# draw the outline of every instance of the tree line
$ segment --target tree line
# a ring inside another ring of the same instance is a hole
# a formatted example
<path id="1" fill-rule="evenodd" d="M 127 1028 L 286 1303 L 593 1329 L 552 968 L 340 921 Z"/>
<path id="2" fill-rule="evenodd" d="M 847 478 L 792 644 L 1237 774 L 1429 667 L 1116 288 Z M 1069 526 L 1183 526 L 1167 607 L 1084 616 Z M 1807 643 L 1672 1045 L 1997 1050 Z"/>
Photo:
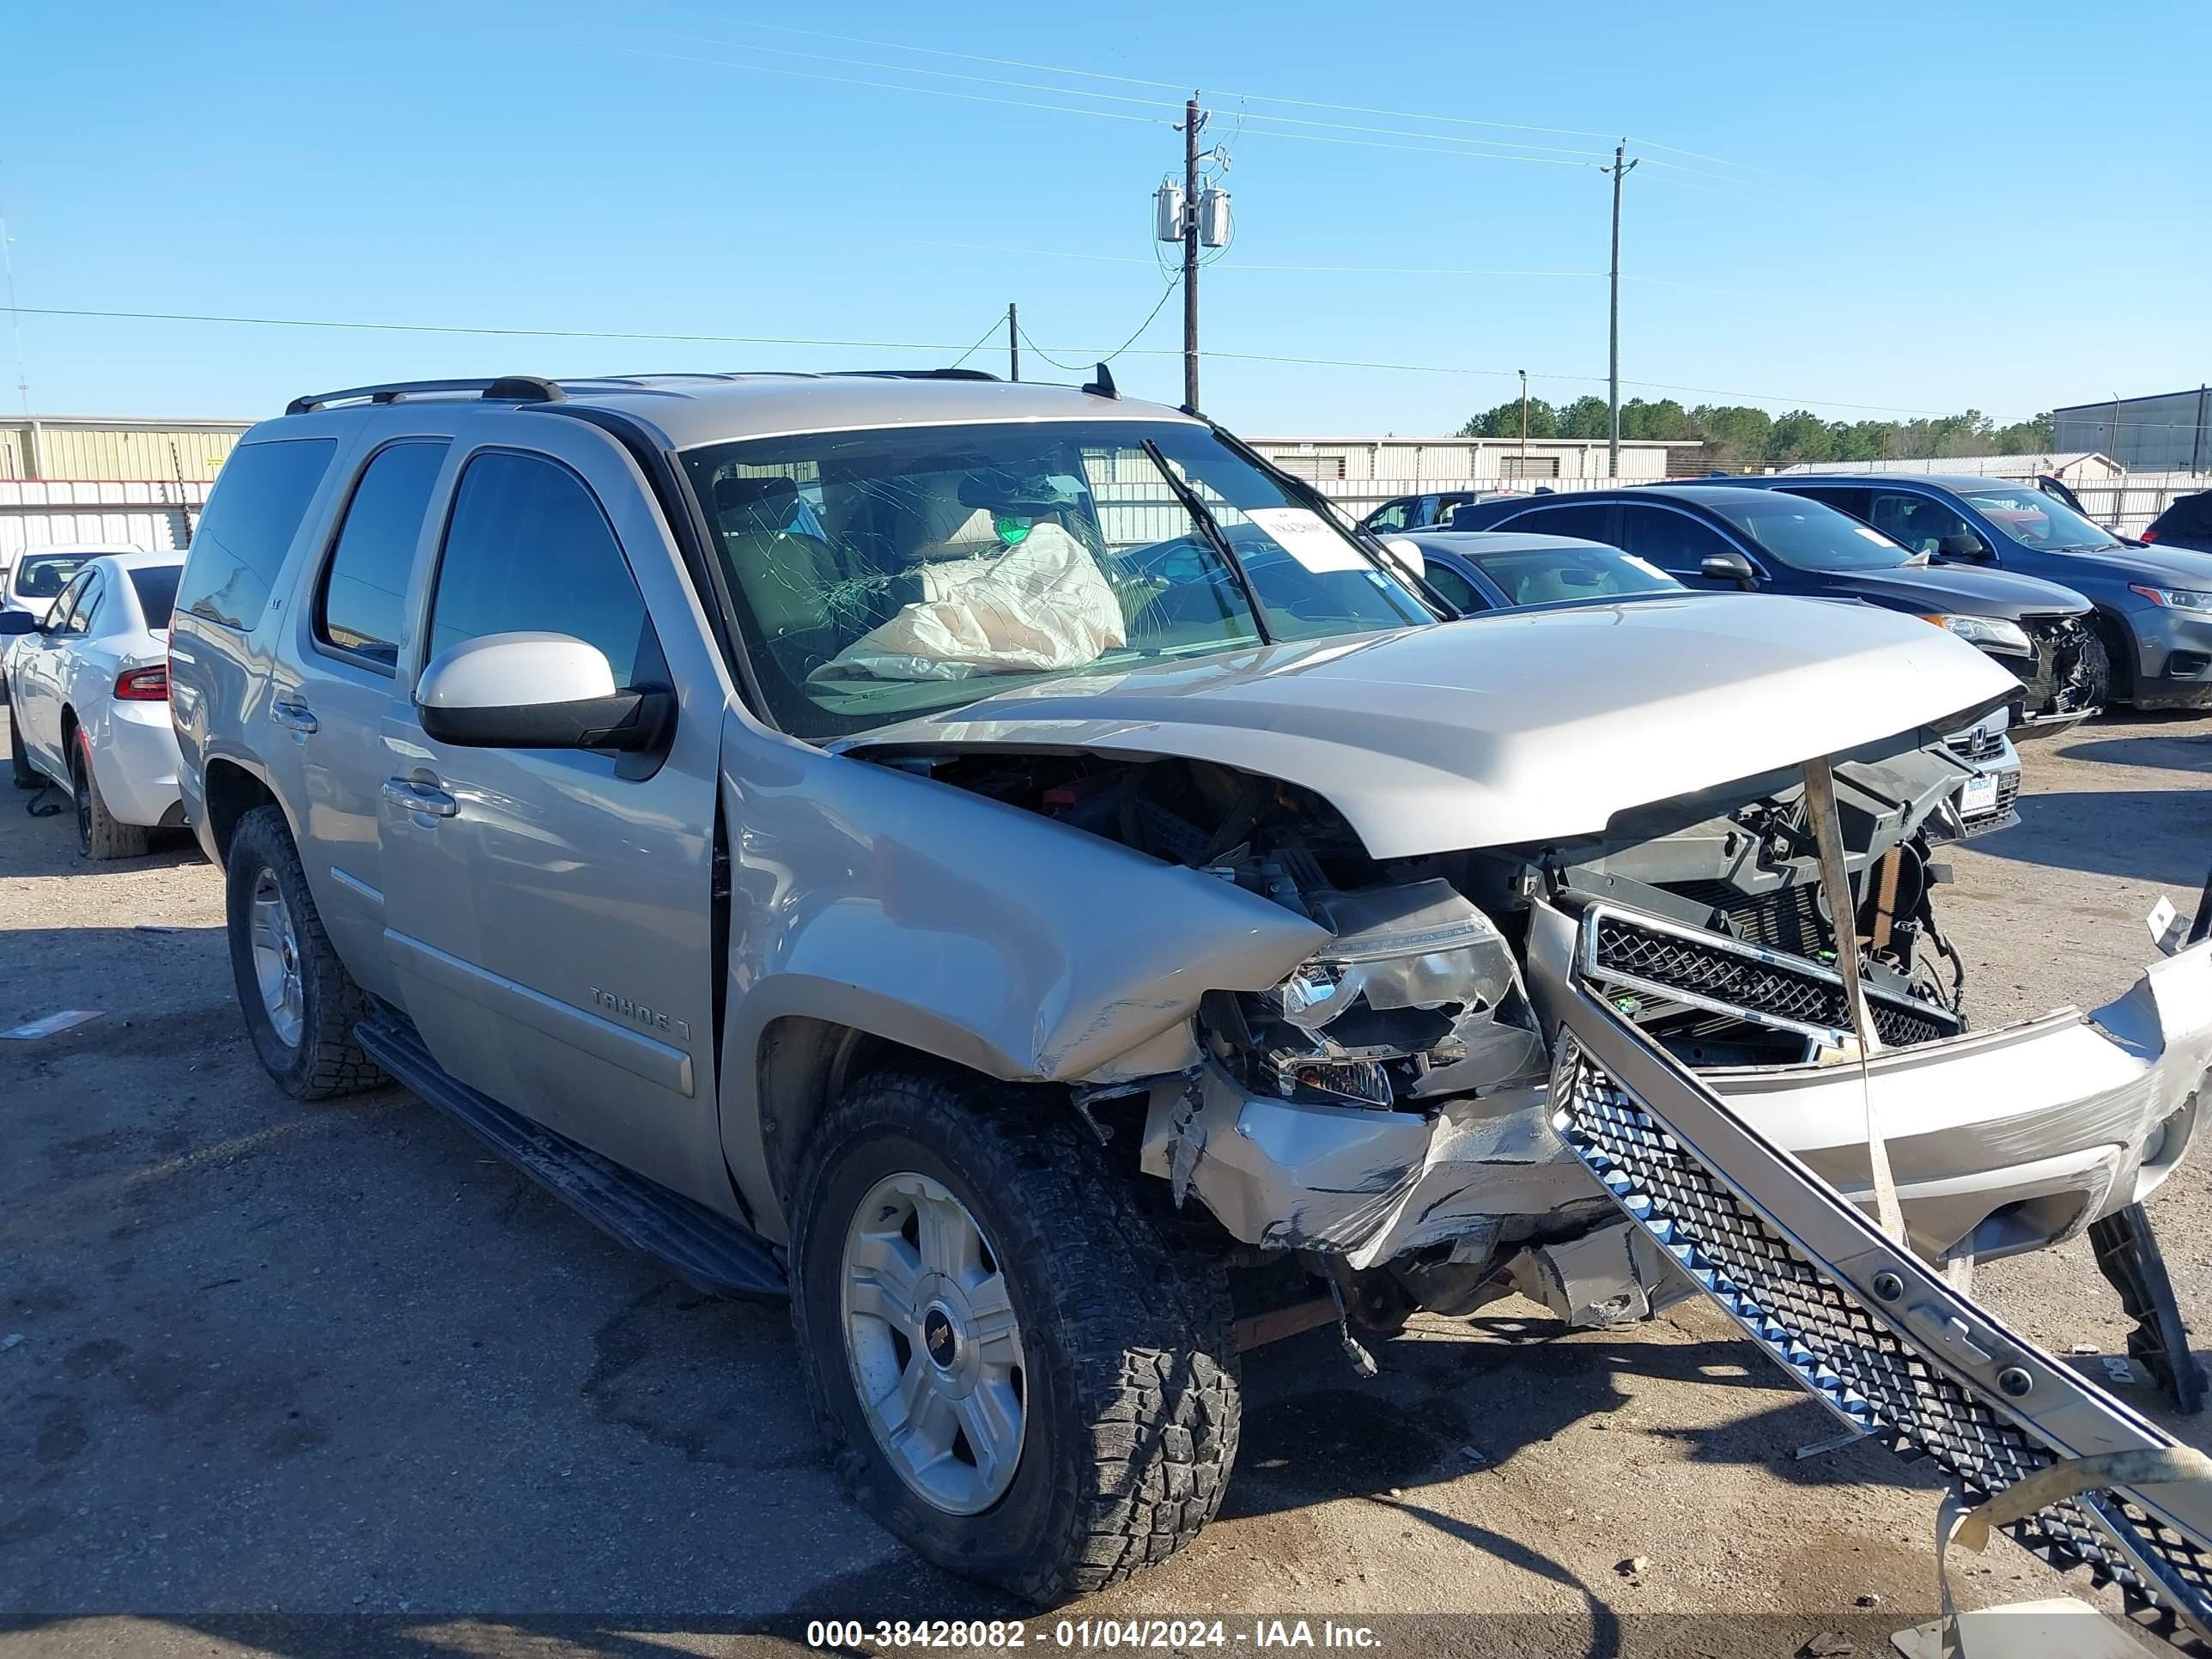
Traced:
<path id="1" fill-rule="evenodd" d="M 1736 471 L 1787 464 L 2041 453 L 2051 447 L 2050 415 L 2002 427 L 1979 411 L 1908 421 L 1830 421 L 1802 409 L 1776 416 L 1755 406 L 1703 404 L 1687 409 L 1672 398 L 1650 401 L 1634 398 L 1620 406 L 1623 440 L 1698 441 L 1705 446 L 1698 457 L 1698 468 Z M 1607 405 L 1602 398 L 1586 396 L 1559 407 L 1534 398 L 1527 404 L 1528 434 L 1532 440 L 1551 438 L 1604 439 L 1607 432 Z M 1516 439 L 1521 435 L 1523 404 L 1516 398 L 1472 418 L 1460 430 L 1459 436 Z"/>

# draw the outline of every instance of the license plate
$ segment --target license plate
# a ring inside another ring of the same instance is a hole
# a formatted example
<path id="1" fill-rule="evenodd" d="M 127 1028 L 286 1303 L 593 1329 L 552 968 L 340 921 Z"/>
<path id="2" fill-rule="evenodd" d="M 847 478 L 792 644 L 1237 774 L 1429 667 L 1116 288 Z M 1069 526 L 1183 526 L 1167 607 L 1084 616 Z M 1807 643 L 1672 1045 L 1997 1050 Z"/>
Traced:
<path id="1" fill-rule="evenodd" d="M 1965 784 L 1961 797 L 1961 809 L 1964 813 L 1971 815 L 1995 809 L 1998 802 L 1999 779 L 1994 775 L 1980 775 L 1971 779 Z"/>

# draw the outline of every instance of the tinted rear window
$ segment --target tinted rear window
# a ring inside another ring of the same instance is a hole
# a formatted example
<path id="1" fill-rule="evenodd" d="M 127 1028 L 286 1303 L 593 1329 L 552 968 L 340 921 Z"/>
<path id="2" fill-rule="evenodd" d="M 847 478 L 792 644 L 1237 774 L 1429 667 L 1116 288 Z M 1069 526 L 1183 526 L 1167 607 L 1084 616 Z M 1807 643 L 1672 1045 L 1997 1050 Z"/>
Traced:
<path id="1" fill-rule="evenodd" d="M 335 453 L 335 441 L 315 438 L 240 446 L 224 464 L 203 517 L 193 532 L 189 556 L 175 601 L 192 615 L 224 625 L 251 630 L 264 613 L 274 579 L 308 506 Z"/>
<path id="2" fill-rule="evenodd" d="M 168 628 L 183 568 L 176 566 L 131 568 L 128 573 L 143 617 L 145 627 L 151 631 Z"/>

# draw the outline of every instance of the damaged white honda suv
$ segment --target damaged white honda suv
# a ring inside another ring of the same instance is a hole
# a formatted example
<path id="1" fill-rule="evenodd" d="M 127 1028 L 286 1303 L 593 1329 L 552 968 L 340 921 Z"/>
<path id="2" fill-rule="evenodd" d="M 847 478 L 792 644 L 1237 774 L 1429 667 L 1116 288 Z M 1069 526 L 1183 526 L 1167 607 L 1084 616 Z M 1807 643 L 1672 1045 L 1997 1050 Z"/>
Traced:
<path id="1" fill-rule="evenodd" d="M 611 1229 L 713 1290 L 790 1297 L 810 1390 L 840 1469 L 864 1508 L 933 1561 L 1047 1602 L 1108 1583 L 1179 1548 L 1218 1509 L 1238 1442 L 1237 1344 L 1331 1317 L 1388 1332 L 1418 1309 L 1461 1314 L 1516 1287 L 1579 1323 L 1632 1320 L 1688 1282 L 1573 1154 L 1552 1121 L 1547 1074 L 1595 1010 L 1861 1203 L 1887 1163 L 1912 1247 L 1934 1263 L 2041 1247 L 2142 1197 L 2186 1151 L 2212 1051 L 2212 946 L 2180 951 L 2108 1007 L 1969 1032 L 1936 856 L 1972 770 L 1942 740 L 2018 694 L 2011 674 L 1914 617 L 1807 600 L 1668 592 L 1451 622 L 1413 573 L 1209 422 L 1118 397 L 1104 373 L 1080 391 L 958 374 L 712 375 L 410 384 L 308 397 L 245 436 L 207 507 L 175 609 L 171 672 L 189 817 L 228 876 L 233 959 L 247 1028 L 272 1077 L 303 1100 L 398 1077 Z M 1237 1307 L 1232 1285 L 1305 1288 Z"/>

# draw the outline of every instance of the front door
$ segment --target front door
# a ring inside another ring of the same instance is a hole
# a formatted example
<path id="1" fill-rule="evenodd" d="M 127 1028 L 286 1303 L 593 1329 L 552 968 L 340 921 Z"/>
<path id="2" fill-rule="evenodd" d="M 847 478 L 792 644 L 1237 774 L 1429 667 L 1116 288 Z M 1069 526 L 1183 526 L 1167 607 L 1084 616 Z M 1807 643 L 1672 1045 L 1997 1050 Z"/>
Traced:
<path id="1" fill-rule="evenodd" d="M 597 427 L 555 415 L 501 409 L 469 420 L 455 438 L 458 471 L 435 560 L 398 666 L 402 687 L 386 713 L 380 825 L 388 955 L 405 1007 L 437 1061 L 463 1082 L 629 1166 L 709 1203 L 730 1204 L 715 1122 L 709 895 L 719 742 L 726 688 L 647 483 L 614 440 Z M 411 690 L 427 663 L 467 640 L 511 631 L 549 631 L 583 639 L 606 654 L 618 685 L 673 684 L 682 690 L 672 747 L 658 756 L 456 747 L 430 740 L 415 718 Z"/>

